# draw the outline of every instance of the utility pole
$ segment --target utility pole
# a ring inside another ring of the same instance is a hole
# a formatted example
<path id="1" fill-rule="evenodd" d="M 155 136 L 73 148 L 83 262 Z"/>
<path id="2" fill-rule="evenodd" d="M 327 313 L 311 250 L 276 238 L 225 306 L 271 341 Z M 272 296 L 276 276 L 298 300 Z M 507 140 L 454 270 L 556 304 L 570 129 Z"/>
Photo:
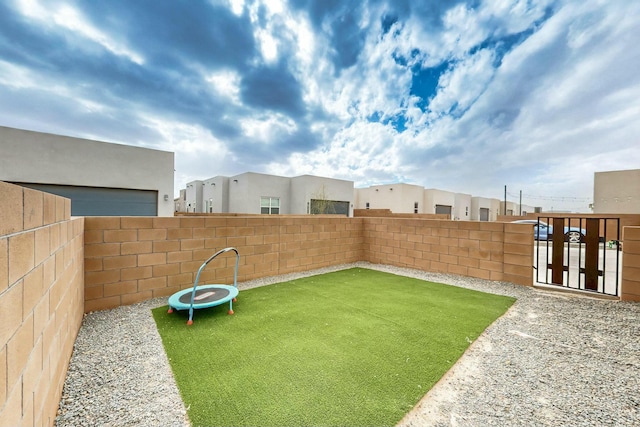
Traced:
<path id="1" fill-rule="evenodd" d="M 520 196 L 519 201 L 519 216 L 522 216 L 522 190 L 520 190 L 519 195 Z"/>
<path id="2" fill-rule="evenodd" d="M 507 185 L 505 185 L 504 188 L 504 211 L 503 213 L 506 217 L 507 213 Z"/>

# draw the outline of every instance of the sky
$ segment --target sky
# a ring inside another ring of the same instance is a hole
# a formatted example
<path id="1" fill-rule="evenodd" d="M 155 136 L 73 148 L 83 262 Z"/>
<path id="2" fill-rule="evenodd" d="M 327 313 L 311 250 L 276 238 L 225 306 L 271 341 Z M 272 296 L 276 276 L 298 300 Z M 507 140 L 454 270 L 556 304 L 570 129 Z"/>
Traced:
<path id="1" fill-rule="evenodd" d="M 175 152 L 175 193 L 189 181 L 254 172 L 293 177 L 308 174 L 354 181 L 356 188 L 380 184 L 405 183 L 503 200 L 506 185 L 508 200 L 536 206 L 549 210 L 589 211 L 595 172 L 640 168 L 640 1 L 623 0 L 360 0 L 108 0 L 4 0 L 0 2 L 0 125 Z"/>

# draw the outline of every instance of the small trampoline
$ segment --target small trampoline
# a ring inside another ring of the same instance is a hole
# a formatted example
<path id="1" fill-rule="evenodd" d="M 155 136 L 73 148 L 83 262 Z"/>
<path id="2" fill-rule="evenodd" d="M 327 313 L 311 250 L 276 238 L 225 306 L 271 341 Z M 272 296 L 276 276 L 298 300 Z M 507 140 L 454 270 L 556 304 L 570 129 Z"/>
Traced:
<path id="1" fill-rule="evenodd" d="M 239 260 L 240 256 L 236 248 L 231 247 L 220 250 L 205 261 L 199 268 L 193 288 L 190 288 L 177 292 L 170 297 L 168 303 L 169 306 L 168 313 L 172 313 L 174 309 L 177 310 L 189 310 L 189 318 L 187 324 L 189 325 L 193 324 L 193 314 L 195 309 L 209 308 L 229 302 L 229 315 L 233 314 L 233 302 L 235 302 L 238 294 L 237 279 Z M 235 252 L 236 256 L 233 285 L 212 284 L 198 285 L 201 273 L 210 262 L 218 256 L 222 254 L 231 251 Z"/>

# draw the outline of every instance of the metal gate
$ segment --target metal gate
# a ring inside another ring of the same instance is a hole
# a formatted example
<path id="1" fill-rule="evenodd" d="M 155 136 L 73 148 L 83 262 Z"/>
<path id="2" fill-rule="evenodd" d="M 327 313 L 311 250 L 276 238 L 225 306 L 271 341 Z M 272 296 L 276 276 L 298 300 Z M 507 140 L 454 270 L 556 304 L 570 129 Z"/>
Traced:
<path id="1" fill-rule="evenodd" d="M 609 295 L 618 296 L 620 284 L 621 249 L 620 242 L 620 222 L 619 218 L 573 217 L 538 217 L 538 223 L 534 226 L 535 248 L 534 252 L 535 282 Z"/>

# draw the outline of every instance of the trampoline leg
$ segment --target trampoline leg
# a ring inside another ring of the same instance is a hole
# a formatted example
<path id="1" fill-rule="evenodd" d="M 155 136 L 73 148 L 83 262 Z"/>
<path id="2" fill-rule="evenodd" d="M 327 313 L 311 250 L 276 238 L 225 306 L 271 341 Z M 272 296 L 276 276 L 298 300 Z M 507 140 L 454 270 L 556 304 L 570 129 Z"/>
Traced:
<path id="1" fill-rule="evenodd" d="M 232 300 L 233 302 L 237 302 L 237 298 L 233 298 Z"/>
<path id="2" fill-rule="evenodd" d="M 232 301 L 230 301 L 229 309 L 228 313 L 229 315 L 233 315 L 234 313 L 233 309 L 232 308 Z"/>
<path id="3" fill-rule="evenodd" d="M 190 307 L 189 312 L 189 319 L 187 323 L 187 325 L 192 325 L 193 323 L 193 307 Z"/>
<path id="4" fill-rule="evenodd" d="M 169 307 L 168 311 L 166 312 L 170 314 L 173 313 L 173 308 L 171 307 Z"/>

